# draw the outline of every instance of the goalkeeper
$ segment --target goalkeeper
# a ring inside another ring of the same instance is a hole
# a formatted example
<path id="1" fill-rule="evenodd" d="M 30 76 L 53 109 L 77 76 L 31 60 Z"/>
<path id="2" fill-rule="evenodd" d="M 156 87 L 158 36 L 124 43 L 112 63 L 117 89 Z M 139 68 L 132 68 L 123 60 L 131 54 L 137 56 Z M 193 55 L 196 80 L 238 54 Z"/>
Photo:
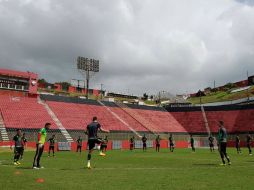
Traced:
<path id="1" fill-rule="evenodd" d="M 40 164 L 40 159 L 43 153 L 44 148 L 44 144 L 46 140 L 47 135 L 47 131 L 48 131 L 51 125 L 51 123 L 46 123 L 44 127 L 45 128 L 42 128 L 38 134 L 38 141 L 36 145 L 36 153 L 34 157 L 33 168 L 34 169 L 39 169 L 43 168 Z"/>

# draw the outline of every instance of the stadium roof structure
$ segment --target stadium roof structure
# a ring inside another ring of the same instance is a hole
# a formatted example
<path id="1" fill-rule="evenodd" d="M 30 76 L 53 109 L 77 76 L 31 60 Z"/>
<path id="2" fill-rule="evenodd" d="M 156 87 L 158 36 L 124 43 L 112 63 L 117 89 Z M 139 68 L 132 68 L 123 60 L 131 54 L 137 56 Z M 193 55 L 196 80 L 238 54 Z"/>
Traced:
<path id="1" fill-rule="evenodd" d="M 32 72 L 27 71 L 27 72 L 18 71 L 6 69 L 0 69 L 0 75 L 8 76 L 13 77 L 28 78 L 28 79 L 32 76 L 36 75 L 37 77 L 37 74 Z"/>

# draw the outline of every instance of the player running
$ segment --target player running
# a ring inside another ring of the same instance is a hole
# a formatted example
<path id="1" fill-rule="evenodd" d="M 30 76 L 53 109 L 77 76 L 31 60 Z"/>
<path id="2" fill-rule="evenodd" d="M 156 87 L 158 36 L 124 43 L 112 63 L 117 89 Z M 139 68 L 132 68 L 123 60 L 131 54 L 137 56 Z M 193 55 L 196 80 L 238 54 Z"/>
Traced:
<path id="1" fill-rule="evenodd" d="M 53 153 L 53 158 L 55 155 L 55 135 L 51 135 L 53 136 L 48 140 L 49 144 L 48 158 L 49 156 L 50 158 L 51 149 Z"/>
<path id="2" fill-rule="evenodd" d="M 208 139 L 209 143 L 210 151 L 213 152 L 215 151 L 214 146 L 214 138 L 211 134 Z"/>
<path id="3" fill-rule="evenodd" d="M 147 146 L 146 141 L 147 143 L 147 139 L 145 135 L 145 133 L 142 138 L 143 147 L 143 151 L 146 151 L 147 150 Z"/>
<path id="4" fill-rule="evenodd" d="M 23 158 L 24 150 L 26 146 L 27 142 L 27 140 L 25 136 L 25 133 L 23 133 L 22 138 L 22 148 L 20 158 L 21 161 Z"/>
<path id="5" fill-rule="evenodd" d="M 192 152 L 195 152 L 195 143 L 194 139 L 192 135 L 190 135 L 190 142 L 192 150 Z"/>
<path id="6" fill-rule="evenodd" d="M 50 129 L 51 123 L 46 123 L 44 127 L 45 128 L 42 128 L 38 134 L 38 137 L 37 142 L 38 140 L 36 147 L 36 152 L 34 157 L 33 168 L 34 169 L 39 169 L 44 168 L 44 167 L 40 165 L 40 159 L 43 153 L 45 141 L 46 141 L 47 133 L 48 130 Z"/>
<path id="7" fill-rule="evenodd" d="M 19 161 L 21 155 L 22 149 L 22 142 L 21 131 L 22 130 L 18 129 L 15 131 L 17 132 L 15 136 L 13 137 L 14 147 L 14 165 L 17 165 L 15 166 L 22 164 Z M 12 145 L 11 143 L 10 149 L 12 150 L 13 143 Z"/>
<path id="8" fill-rule="evenodd" d="M 235 144 L 237 151 L 238 154 L 241 154 L 240 143 L 240 138 L 238 134 L 237 133 L 235 140 Z"/>
<path id="9" fill-rule="evenodd" d="M 82 140 L 80 135 L 79 137 L 76 142 L 77 142 L 77 147 L 76 152 L 78 152 L 79 151 L 81 155 L 82 147 Z"/>
<path id="10" fill-rule="evenodd" d="M 93 150 L 95 146 L 95 144 L 100 144 L 102 140 L 98 139 L 97 132 L 98 130 L 106 132 L 110 132 L 109 131 L 102 129 L 100 124 L 98 123 L 97 118 L 98 117 L 93 117 L 93 121 L 88 125 L 87 124 L 87 129 L 85 133 L 88 135 L 88 145 L 89 151 L 87 157 L 87 168 L 90 169 L 91 169 L 91 157 Z M 105 156 L 105 154 L 104 153 L 100 153 L 101 156 Z"/>
<path id="11" fill-rule="evenodd" d="M 156 138 L 155 142 L 156 146 L 156 152 L 159 152 L 160 150 L 160 139 L 161 141 L 160 136 L 159 134 Z"/>
<path id="12" fill-rule="evenodd" d="M 170 152 L 173 152 L 174 150 L 174 142 L 172 134 L 170 134 L 169 138 Z"/>
<path id="13" fill-rule="evenodd" d="M 223 158 L 226 158 L 228 162 L 228 165 L 231 165 L 231 163 L 228 155 L 227 154 L 226 150 L 227 146 L 227 132 L 224 126 L 224 122 L 223 121 L 219 121 L 219 125 L 218 138 L 219 150 L 221 158 L 223 163 L 219 165 L 223 166 L 227 165 L 225 163 L 225 159 Z"/>
<path id="14" fill-rule="evenodd" d="M 252 152 L 251 148 L 252 138 L 249 132 L 246 137 L 246 144 L 249 151 L 249 155 L 252 156 Z"/>

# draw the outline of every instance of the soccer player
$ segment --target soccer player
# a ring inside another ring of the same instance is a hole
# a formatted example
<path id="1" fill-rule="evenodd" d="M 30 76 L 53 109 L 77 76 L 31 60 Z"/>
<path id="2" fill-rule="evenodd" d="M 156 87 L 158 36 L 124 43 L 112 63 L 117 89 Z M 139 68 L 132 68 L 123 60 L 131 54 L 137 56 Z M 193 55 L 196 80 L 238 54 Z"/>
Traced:
<path id="1" fill-rule="evenodd" d="M 251 157 L 252 153 L 251 146 L 252 140 L 252 138 L 249 132 L 246 137 L 246 144 L 249 151 L 249 154 Z"/>
<path id="2" fill-rule="evenodd" d="M 190 142 L 192 150 L 192 152 L 195 152 L 195 144 L 194 146 L 195 142 L 194 139 L 192 135 L 190 135 Z"/>
<path id="3" fill-rule="evenodd" d="M 15 136 L 13 137 L 14 147 L 15 145 L 14 150 L 14 165 L 17 165 L 15 166 L 22 164 L 19 161 L 21 155 L 22 149 L 22 142 L 21 131 L 22 130 L 18 129 L 15 131 L 17 132 Z M 12 151 L 12 146 L 13 144 L 10 147 Z"/>
<path id="4" fill-rule="evenodd" d="M 133 137 L 135 136 L 131 137 L 129 141 L 130 145 L 130 150 L 132 151 L 134 149 L 135 143 L 135 137 Z"/>
<path id="5" fill-rule="evenodd" d="M 161 141 L 159 134 L 156 138 L 155 142 L 156 144 L 156 152 L 159 152 L 160 148 L 160 139 Z"/>
<path id="6" fill-rule="evenodd" d="M 76 142 L 77 142 L 77 147 L 76 152 L 78 152 L 79 151 L 81 155 L 82 147 L 82 140 L 80 135 L 79 137 Z"/>
<path id="7" fill-rule="evenodd" d="M 38 141 L 36 145 L 36 152 L 34 158 L 33 165 L 33 169 L 40 169 L 44 167 L 40 165 L 40 159 L 43 153 L 45 141 L 46 141 L 47 133 L 48 130 L 50 129 L 51 123 L 46 123 L 44 127 L 45 128 L 42 128 L 38 134 L 37 141 Z"/>
<path id="8" fill-rule="evenodd" d="M 51 135 L 53 136 L 48 140 L 50 144 L 49 145 L 48 157 L 50 157 L 50 153 L 52 149 L 53 155 L 54 158 L 55 154 L 55 150 L 54 152 L 55 148 L 55 135 Z"/>
<path id="9" fill-rule="evenodd" d="M 227 159 L 228 163 L 228 165 L 231 165 L 231 163 L 228 155 L 227 154 L 226 150 L 227 146 L 227 132 L 224 126 L 224 122 L 223 121 L 219 121 L 218 139 L 219 149 L 220 155 L 223 163 L 219 165 L 223 166 L 227 165 L 225 163 L 225 158 Z"/>
<path id="10" fill-rule="evenodd" d="M 214 149 L 214 138 L 211 134 L 208 139 L 209 143 L 210 151 L 212 152 L 216 151 Z"/>
<path id="11" fill-rule="evenodd" d="M 26 146 L 27 140 L 25 136 L 25 133 L 23 133 L 22 138 L 22 148 L 20 157 L 21 161 L 23 158 L 24 150 Z"/>
<path id="12" fill-rule="evenodd" d="M 143 146 L 143 151 L 146 151 L 147 149 L 147 144 L 146 143 L 147 139 L 145 135 L 145 133 L 142 138 Z"/>
<path id="13" fill-rule="evenodd" d="M 240 143 L 240 138 L 238 134 L 236 135 L 235 144 L 237 151 L 238 154 L 241 154 Z"/>
<path id="14" fill-rule="evenodd" d="M 170 134 L 169 139 L 170 148 L 170 152 L 173 152 L 174 150 L 174 142 L 172 134 Z"/>
<path id="15" fill-rule="evenodd" d="M 103 153 L 105 153 L 107 148 L 108 139 L 107 135 L 103 140 L 100 147 L 100 154 Z"/>
<path id="16" fill-rule="evenodd" d="M 88 125 L 87 126 L 86 132 L 85 132 L 88 136 L 88 145 L 89 151 L 87 157 L 88 162 L 87 163 L 87 168 L 90 169 L 91 169 L 91 157 L 93 150 L 95 146 L 95 144 L 100 144 L 101 142 L 102 141 L 98 139 L 97 132 L 98 130 L 106 132 L 110 132 L 109 131 L 102 129 L 101 125 L 98 123 L 97 118 L 98 117 L 93 117 L 93 121 Z M 101 156 L 105 156 L 105 154 L 104 153 L 100 153 Z"/>

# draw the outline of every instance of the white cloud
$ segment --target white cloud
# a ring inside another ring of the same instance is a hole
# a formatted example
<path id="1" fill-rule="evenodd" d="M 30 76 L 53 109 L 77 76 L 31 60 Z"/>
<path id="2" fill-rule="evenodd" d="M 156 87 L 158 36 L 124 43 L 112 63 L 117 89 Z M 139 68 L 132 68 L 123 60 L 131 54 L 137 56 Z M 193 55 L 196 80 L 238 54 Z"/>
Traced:
<path id="1" fill-rule="evenodd" d="M 166 1 L 160 0 L 156 1 L 150 0 L 133 0 L 129 1 L 119 0 L 106 1 L 102 0 L 92 1 L 77 0 L 73 1 L 65 0 L 50 1 L 46 0 L 35 1 L 11 0 L 9 1 L 0 1 L 0 66 L 15 69 L 38 72 L 40 76 L 51 81 L 69 80 L 73 78 L 81 78 L 80 74 L 75 70 L 75 61 L 77 56 L 86 56 L 100 59 L 101 65 L 101 71 L 92 80 L 92 86 L 96 86 L 100 83 L 104 83 L 106 89 L 122 92 L 127 91 L 134 94 L 140 94 L 144 92 L 155 93 L 159 90 L 166 90 L 176 93 L 192 92 L 212 85 L 215 79 L 218 85 L 243 79 L 248 69 L 250 74 L 254 74 L 254 51 L 254 8 L 250 1 L 192 0 Z"/>

